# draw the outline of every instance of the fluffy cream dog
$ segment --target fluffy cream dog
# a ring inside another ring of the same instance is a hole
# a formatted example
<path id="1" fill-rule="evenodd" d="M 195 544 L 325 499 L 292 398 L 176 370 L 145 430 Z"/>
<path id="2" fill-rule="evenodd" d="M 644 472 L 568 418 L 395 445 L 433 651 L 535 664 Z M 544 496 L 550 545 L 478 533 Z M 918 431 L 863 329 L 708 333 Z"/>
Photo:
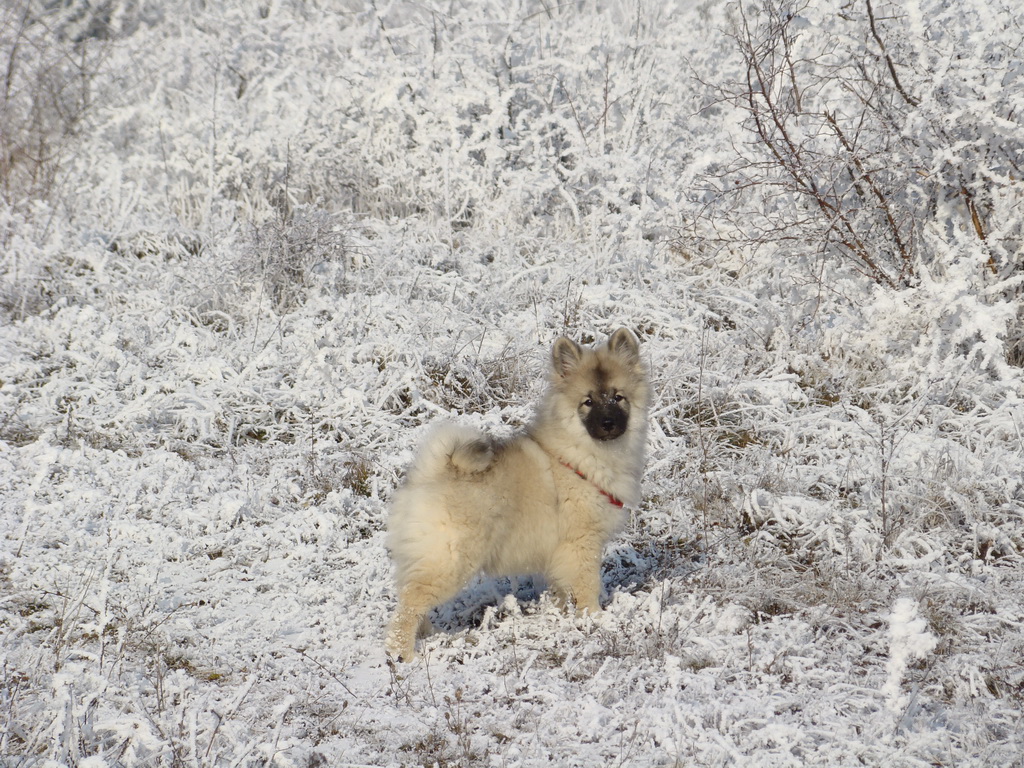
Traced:
<path id="1" fill-rule="evenodd" d="M 396 567 L 398 606 L 388 632 L 386 647 L 391 655 L 406 662 L 414 658 L 417 631 L 428 628 L 427 611 L 453 597 L 480 571 L 490 575 L 543 574 L 559 600 L 581 611 L 600 611 L 600 567 L 603 547 L 623 524 L 623 505 L 639 501 L 650 387 L 635 335 L 625 328 L 615 331 L 604 345 L 587 349 L 562 336 L 552 348 L 550 386 L 526 432 L 500 442 L 479 431 L 448 423 L 437 426 L 424 442 L 402 488 L 395 495 L 388 527 L 388 545 Z"/>

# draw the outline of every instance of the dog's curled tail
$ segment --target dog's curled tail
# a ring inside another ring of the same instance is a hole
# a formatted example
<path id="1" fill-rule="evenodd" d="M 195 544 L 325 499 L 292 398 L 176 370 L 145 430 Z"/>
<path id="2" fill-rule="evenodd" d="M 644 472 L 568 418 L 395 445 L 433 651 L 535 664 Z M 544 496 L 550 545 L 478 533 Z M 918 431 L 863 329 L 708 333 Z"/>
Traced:
<path id="1" fill-rule="evenodd" d="M 443 423 L 434 429 L 424 442 L 423 446 L 411 472 L 411 479 L 417 482 L 425 482 L 446 474 L 453 469 L 457 472 L 471 474 L 485 471 L 493 464 L 495 453 L 495 445 L 491 438 L 478 430 L 451 423 Z"/>

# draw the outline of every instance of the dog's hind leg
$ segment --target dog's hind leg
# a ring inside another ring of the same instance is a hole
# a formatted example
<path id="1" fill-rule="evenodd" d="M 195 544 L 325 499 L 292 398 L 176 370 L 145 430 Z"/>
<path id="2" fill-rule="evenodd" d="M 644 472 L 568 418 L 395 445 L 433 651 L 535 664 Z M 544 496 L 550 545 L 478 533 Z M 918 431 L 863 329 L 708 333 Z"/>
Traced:
<path id="1" fill-rule="evenodd" d="M 386 651 L 400 661 L 409 662 L 415 658 L 415 642 L 418 634 L 430 632 L 430 624 L 427 615 L 430 609 L 454 597 L 472 575 L 461 570 L 430 570 L 420 567 L 414 576 L 407 578 L 399 588 L 398 605 L 387 634 Z"/>
<path id="2" fill-rule="evenodd" d="M 399 602 L 388 631 L 385 645 L 388 653 L 399 661 L 408 662 L 415 658 L 415 644 L 418 632 L 427 620 L 426 613 L 436 604 L 433 596 L 420 586 L 415 585 L 403 588 L 399 595 Z"/>

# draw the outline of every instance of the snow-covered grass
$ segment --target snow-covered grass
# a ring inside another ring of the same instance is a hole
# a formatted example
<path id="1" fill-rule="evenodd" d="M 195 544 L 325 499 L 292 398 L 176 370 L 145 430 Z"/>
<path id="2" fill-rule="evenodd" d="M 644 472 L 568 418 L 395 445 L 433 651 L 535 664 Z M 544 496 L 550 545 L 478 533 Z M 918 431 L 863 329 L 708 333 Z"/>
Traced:
<path id="1" fill-rule="evenodd" d="M 24 766 L 594 766 L 1019 766 L 1024 745 L 1024 385 L 1017 355 L 1020 191 L 994 187 L 988 206 L 967 193 L 920 204 L 913 278 L 893 289 L 810 235 L 820 223 L 801 219 L 793 237 L 765 237 L 764 223 L 792 215 L 777 187 L 764 195 L 749 175 L 758 140 L 720 90 L 743 79 L 730 6 L 648 3 L 322 4 L 66 4 L 63 10 L 27 1 L 2 12 L 0 50 L 7 65 L 0 192 L 0 764 Z M 444 416 L 503 432 L 524 425 L 541 390 L 550 343 L 563 332 L 588 343 L 622 324 L 638 332 L 656 390 L 644 498 L 605 557 L 606 612 L 592 618 L 565 616 L 533 579 L 481 580 L 436 613 L 419 662 L 394 666 L 383 654 L 383 629 L 395 602 L 383 533 L 389 499 L 428 424 Z M 981 4 L 963 17 L 976 69 L 1006 86 L 988 114 L 982 99 L 961 103 L 978 132 L 957 144 L 955 119 L 944 127 L 949 151 L 928 147 L 964 171 L 978 136 L 999 131 L 983 182 L 997 184 L 1008 149 L 1024 140 L 1010 85 L 1021 74 L 991 51 L 1019 51 L 1021 14 L 1001 11 L 999 27 Z M 876 2 L 878 39 L 905 21 L 905 46 L 890 42 L 905 88 L 917 89 L 929 57 L 917 34 L 949 44 L 931 2 L 886 15 Z M 939 96 L 955 100 L 955 77 L 914 91 L 932 130 Z M 825 0 L 800 9 L 800 23 L 836 31 L 837 9 Z M 740 167 L 750 196 L 709 198 Z M 757 209 L 757 229 L 743 230 L 745 213 Z M 877 36 L 860 29 L 869 55 Z"/>

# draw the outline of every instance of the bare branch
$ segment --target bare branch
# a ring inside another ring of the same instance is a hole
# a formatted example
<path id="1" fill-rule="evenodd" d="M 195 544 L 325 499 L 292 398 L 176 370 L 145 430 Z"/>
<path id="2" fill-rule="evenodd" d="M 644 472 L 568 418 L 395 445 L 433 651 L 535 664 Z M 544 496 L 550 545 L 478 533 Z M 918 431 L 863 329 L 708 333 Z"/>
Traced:
<path id="1" fill-rule="evenodd" d="M 877 29 L 874 15 L 871 0 L 865 0 L 871 33 L 880 48 L 883 57 L 886 63 L 894 84 L 901 97 L 911 106 L 915 107 L 919 106 L 919 100 L 910 95 L 903 86 L 898 76 L 895 66 Z"/>

